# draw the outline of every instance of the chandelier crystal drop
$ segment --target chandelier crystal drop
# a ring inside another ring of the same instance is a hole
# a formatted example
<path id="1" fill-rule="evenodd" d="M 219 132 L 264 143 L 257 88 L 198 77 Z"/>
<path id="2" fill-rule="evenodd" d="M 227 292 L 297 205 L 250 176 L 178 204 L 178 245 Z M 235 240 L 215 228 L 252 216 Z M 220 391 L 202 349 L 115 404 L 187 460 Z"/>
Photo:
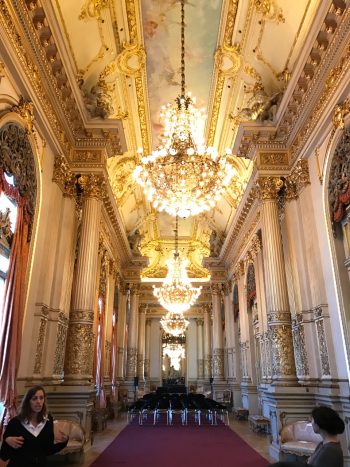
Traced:
<path id="1" fill-rule="evenodd" d="M 171 215 L 184 217 L 193 216 L 213 208 L 234 175 L 234 170 L 232 166 L 227 160 L 227 155 L 231 154 L 231 150 L 227 149 L 225 155 L 220 155 L 211 147 L 206 147 L 203 138 L 205 122 L 203 111 L 195 107 L 195 99 L 185 92 L 184 7 L 184 0 L 181 0 L 181 94 L 175 100 L 174 104 L 168 104 L 162 108 L 161 117 L 164 121 L 164 131 L 161 145 L 149 155 L 142 155 L 141 164 L 136 167 L 133 175 L 138 183 L 142 186 L 149 200 L 158 211 L 165 211 Z"/>
<path id="2" fill-rule="evenodd" d="M 178 250 L 178 216 L 176 216 L 175 241 L 175 250 L 173 258 L 167 261 L 168 270 L 167 275 L 160 287 L 153 286 L 153 292 L 161 305 L 170 312 L 177 313 L 181 313 L 187 310 L 195 303 L 201 292 L 201 287 L 194 287 L 188 277 L 186 267 L 188 263 L 187 259 L 181 259 Z"/>
<path id="3" fill-rule="evenodd" d="M 160 322 L 162 327 L 165 332 L 173 336 L 180 336 L 184 334 L 189 324 L 188 320 L 184 318 L 183 313 L 179 312 L 173 312 L 169 311 L 166 315 L 161 318 Z"/>

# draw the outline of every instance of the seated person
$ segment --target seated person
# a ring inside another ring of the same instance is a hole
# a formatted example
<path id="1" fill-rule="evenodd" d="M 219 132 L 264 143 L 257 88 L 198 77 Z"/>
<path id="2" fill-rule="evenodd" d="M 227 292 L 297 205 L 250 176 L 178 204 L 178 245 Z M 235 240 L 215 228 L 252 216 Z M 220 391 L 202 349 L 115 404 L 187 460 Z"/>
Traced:
<path id="1" fill-rule="evenodd" d="M 312 414 L 312 425 L 315 433 L 321 434 L 322 440 L 317 446 L 314 452 L 308 459 L 307 464 L 300 462 L 280 462 L 272 464 L 270 466 L 279 467 L 299 467 L 307 465 L 310 467 L 343 467 L 343 455 L 339 440 L 338 439 L 338 435 L 344 432 L 345 426 L 343 421 L 333 409 L 325 406 L 320 406 L 313 409 Z"/>

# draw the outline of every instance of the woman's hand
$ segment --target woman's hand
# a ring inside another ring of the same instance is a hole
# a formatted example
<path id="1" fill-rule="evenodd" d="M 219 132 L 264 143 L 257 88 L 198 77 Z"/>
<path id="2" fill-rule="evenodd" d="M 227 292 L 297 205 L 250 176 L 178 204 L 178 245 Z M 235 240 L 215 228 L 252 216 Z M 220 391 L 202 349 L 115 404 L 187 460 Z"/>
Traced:
<path id="1" fill-rule="evenodd" d="M 15 449 L 21 448 L 24 442 L 24 438 L 21 436 L 10 436 L 6 438 L 5 441 L 9 446 Z"/>

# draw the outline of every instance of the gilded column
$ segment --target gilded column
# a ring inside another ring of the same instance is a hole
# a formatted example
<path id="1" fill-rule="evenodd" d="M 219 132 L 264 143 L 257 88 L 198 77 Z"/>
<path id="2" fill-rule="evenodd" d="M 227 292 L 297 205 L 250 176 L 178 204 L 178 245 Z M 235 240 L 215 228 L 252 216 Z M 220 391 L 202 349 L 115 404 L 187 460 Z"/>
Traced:
<path id="1" fill-rule="evenodd" d="M 234 365 L 234 321 L 233 310 L 232 287 L 232 283 L 226 283 L 223 288 L 224 296 L 225 329 L 226 342 L 227 362 L 227 376 L 229 380 L 233 380 L 235 376 Z"/>
<path id="2" fill-rule="evenodd" d="M 211 288 L 213 309 L 213 334 L 212 357 L 212 372 L 214 381 L 224 380 L 224 359 L 223 336 L 222 322 L 221 309 L 221 288 L 219 284 L 213 284 Z"/>
<path id="3" fill-rule="evenodd" d="M 115 286 L 115 266 L 113 261 L 109 259 L 108 264 L 107 287 L 106 293 L 106 297 L 105 322 L 106 320 L 105 330 L 106 334 L 105 339 L 105 382 L 114 386 L 115 384 L 115 359 L 116 349 L 112 347 L 116 344 L 113 342 L 114 338 L 114 329 L 115 325 L 114 320 L 114 308 Z"/>
<path id="4" fill-rule="evenodd" d="M 116 351 L 117 359 L 117 379 L 119 382 L 123 380 L 126 374 L 124 362 L 125 344 L 126 322 L 127 298 L 127 291 L 125 285 L 121 280 L 119 276 L 117 276 L 118 290 L 118 310 L 117 333 L 117 353 Z"/>
<path id="5" fill-rule="evenodd" d="M 140 308 L 139 317 L 139 321 L 138 344 L 138 352 L 137 369 L 137 373 L 140 383 L 144 381 L 145 377 L 144 371 L 145 357 L 145 348 L 146 314 L 146 306 L 142 305 Z"/>
<path id="6" fill-rule="evenodd" d="M 284 265 L 282 239 L 279 220 L 278 203 L 278 193 L 283 185 L 282 179 L 271 177 L 263 177 L 258 180 L 257 184 L 259 191 L 259 195 L 262 202 L 262 236 L 264 263 L 264 268 L 266 284 L 266 296 L 269 334 L 271 346 L 272 362 L 272 377 L 274 384 L 294 384 L 296 380 L 296 374 L 294 358 L 292 334 L 291 317 L 289 307 L 286 276 Z"/>
<path id="7" fill-rule="evenodd" d="M 147 318 L 146 320 L 145 339 L 145 354 L 144 371 L 144 375 L 146 379 L 149 379 L 150 373 L 150 349 L 151 329 L 151 319 Z"/>
<path id="8" fill-rule="evenodd" d="M 68 343 L 65 364 L 65 382 L 72 382 L 82 384 L 91 384 L 94 347 L 93 325 L 96 294 L 96 281 L 98 261 L 99 230 L 104 184 L 102 177 L 92 174 L 81 176 L 78 181 L 83 193 L 83 202 L 79 249 L 75 275 L 75 285 L 70 316 L 68 332 Z"/>
<path id="9" fill-rule="evenodd" d="M 128 341 L 127 356 L 127 379 L 132 380 L 137 374 L 137 351 L 138 339 L 139 305 L 139 284 L 132 284 L 130 287 L 131 300 L 130 305 L 130 313 Z"/>
<path id="10" fill-rule="evenodd" d="M 211 306 L 205 306 L 203 312 L 204 310 L 203 333 L 203 337 L 204 359 L 204 376 L 207 381 L 212 376 L 211 359 Z"/>
<path id="11" fill-rule="evenodd" d="M 201 317 L 196 319 L 197 329 L 197 359 L 198 357 L 197 364 L 197 376 L 199 380 L 205 379 L 204 378 L 204 369 L 203 348 L 203 327 L 204 321 Z"/>

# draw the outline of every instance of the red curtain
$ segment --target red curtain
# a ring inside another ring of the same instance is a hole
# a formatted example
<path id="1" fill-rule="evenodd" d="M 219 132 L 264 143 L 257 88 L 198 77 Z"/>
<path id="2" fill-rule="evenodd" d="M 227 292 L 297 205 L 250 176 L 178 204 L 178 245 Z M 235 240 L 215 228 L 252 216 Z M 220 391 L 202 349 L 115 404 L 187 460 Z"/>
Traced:
<path id="1" fill-rule="evenodd" d="M 9 262 L 9 268 L 6 277 L 4 299 L 0 319 L 0 399 L 4 405 L 5 409 L 1 420 L 0 429 L 4 426 L 10 418 L 16 414 L 16 378 L 20 357 L 23 318 L 24 314 L 25 286 L 25 282 L 29 248 L 28 237 L 29 219 L 26 213 L 26 199 L 19 194 L 17 188 L 7 183 L 2 170 L 0 168 L 0 195 L 2 191 L 9 197 L 16 201 L 17 205 L 17 220 L 11 247 Z"/>

